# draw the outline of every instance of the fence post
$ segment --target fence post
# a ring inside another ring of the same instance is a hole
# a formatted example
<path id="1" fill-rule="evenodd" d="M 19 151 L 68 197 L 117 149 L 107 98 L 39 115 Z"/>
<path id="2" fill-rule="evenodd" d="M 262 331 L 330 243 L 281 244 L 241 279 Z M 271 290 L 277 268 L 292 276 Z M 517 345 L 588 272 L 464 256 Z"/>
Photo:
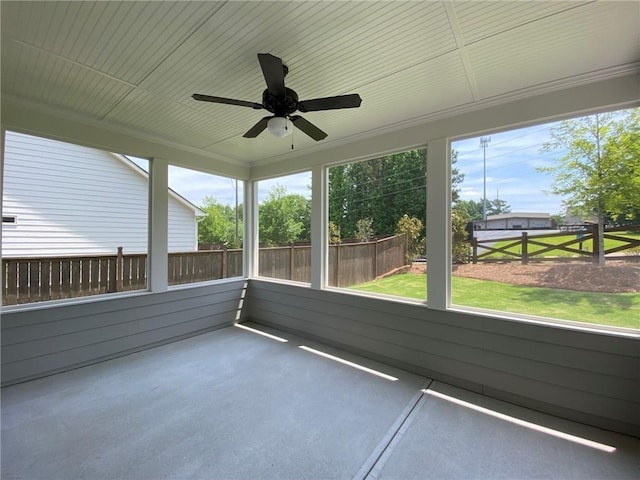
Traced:
<path id="1" fill-rule="evenodd" d="M 521 247 L 522 254 L 521 255 L 521 260 L 523 265 L 529 264 L 528 263 L 528 233 L 526 232 L 522 232 Z"/>
<path id="2" fill-rule="evenodd" d="M 378 277 L 378 240 L 374 240 L 374 279 Z"/>
<path id="3" fill-rule="evenodd" d="M 409 234 L 405 233 L 403 235 L 404 239 L 403 244 L 403 256 L 404 262 L 410 265 L 411 265 L 413 259 L 408 257 L 409 253 L 408 250 L 408 235 Z"/>
<path id="4" fill-rule="evenodd" d="M 290 245 L 290 275 L 289 279 L 292 280 L 293 280 L 294 274 L 294 244 Z"/>
<path id="5" fill-rule="evenodd" d="M 472 262 L 473 264 L 477 264 L 478 246 L 478 241 L 477 237 L 473 237 L 472 240 Z"/>
<path id="6" fill-rule="evenodd" d="M 122 291 L 123 287 L 123 246 L 117 247 L 116 272 L 116 292 Z"/>
<path id="7" fill-rule="evenodd" d="M 336 253 L 336 263 L 335 267 L 336 283 L 335 281 L 337 287 L 341 287 L 341 279 L 342 277 L 340 267 L 341 262 L 340 261 L 340 250 L 341 244 L 339 241 L 336 246 L 337 246 Z"/>
<path id="8" fill-rule="evenodd" d="M 592 225 L 592 247 L 593 245 L 592 252 L 592 263 L 597 266 L 599 262 L 599 254 L 600 250 L 599 239 L 598 240 L 599 235 L 600 223 L 596 223 Z"/>
<path id="9" fill-rule="evenodd" d="M 228 276 L 228 259 L 227 246 L 225 243 L 222 247 L 222 278 L 227 278 Z"/>

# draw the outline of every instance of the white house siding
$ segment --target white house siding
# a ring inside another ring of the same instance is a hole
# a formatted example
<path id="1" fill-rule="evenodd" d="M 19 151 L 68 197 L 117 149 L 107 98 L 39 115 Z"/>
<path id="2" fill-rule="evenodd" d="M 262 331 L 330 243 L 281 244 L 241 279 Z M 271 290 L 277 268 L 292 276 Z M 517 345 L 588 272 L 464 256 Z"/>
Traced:
<path id="1" fill-rule="evenodd" d="M 16 216 L 16 225 L 4 223 L 2 231 L 2 253 L 4 257 L 86 255 L 116 253 L 118 246 L 122 246 L 125 253 L 142 253 L 147 251 L 148 209 L 148 176 L 117 156 L 107 152 L 57 141 L 6 131 L 5 146 L 3 194 L 3 216 Z M 194 209 L 170 195 L 169 218 L 169 247 L 171 251 L 187 251 L 196 249 L 196 226 Z"/>
<path id="2" fill-rule="evenodd" d="M 169 252 L 178 252 L 193 251 L 197 250 L 197 223 L 195 219 L 193 210 L 189 210 L 182 204 L 174 200 L 170 195 L 168 209 L 168 248 Z"/>

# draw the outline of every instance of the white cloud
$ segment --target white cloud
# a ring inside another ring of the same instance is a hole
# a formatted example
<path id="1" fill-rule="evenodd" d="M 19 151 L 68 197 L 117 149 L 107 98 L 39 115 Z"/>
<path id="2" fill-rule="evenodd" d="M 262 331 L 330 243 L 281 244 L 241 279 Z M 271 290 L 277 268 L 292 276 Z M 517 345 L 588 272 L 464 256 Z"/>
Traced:
<path id="1" fill-rule="evenodd" d="M 477 201 L 481 199 L 485 181 L 488 199 L 499 197 L 508 203 L 513 211 L 531 211 L 553 213 L 562 211 L 561 198 L 545 194 L 544 190 L 549 190 L 552 178 L 549 174 L 538 172 L 536 168 L 552 165 L 555 158 L 561 156 L 563 152 L 542 152 L 541 148 L 550 138 L 550 130 L 555 123 L 504 132 L 492 135 L 486 151 L 486 171 L 483 156 L 485 152 L 480 147 L 480 137 L 454 142 L 452 148 L 458 152 L 458 161 L 455 166 L 464 176 L 464 180 L 459 186 L 461 199 L 471 199 Z"/>

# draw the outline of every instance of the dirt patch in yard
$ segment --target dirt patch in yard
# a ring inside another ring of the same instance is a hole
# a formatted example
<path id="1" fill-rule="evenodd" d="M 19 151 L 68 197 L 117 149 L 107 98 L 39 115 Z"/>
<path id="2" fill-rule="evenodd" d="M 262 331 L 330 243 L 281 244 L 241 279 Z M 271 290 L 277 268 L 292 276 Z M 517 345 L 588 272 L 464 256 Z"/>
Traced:
<path id="1" fill-rule="evenodd" d="M 514 284 L 583 291 L 609 293 L 640 292 L 640 262 L 633 257 L 625 260 L 607 260 L 606 265 L 601 267 L 590 264 L 563 262 L 553 263 L 549 262 L 533 263 L 524 265 L 513 262 L 509 263 L 491 263 L 456 265 L 453 269 L 453 275 L 458 276 Z M 409 271 L 413 273 L 425 273 L 426 269 L 425 264 L 414 264 Z"/>

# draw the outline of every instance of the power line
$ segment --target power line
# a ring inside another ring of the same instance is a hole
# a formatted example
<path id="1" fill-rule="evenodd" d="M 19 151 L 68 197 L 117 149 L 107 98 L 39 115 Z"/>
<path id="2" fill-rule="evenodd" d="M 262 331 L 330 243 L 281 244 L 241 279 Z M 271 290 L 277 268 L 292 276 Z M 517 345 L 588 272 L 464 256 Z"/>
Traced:
<path id="1" fill-rule="evenodd" d="M 370 180 L 361 183 L 358 185 L 363 185 L 371 183 L 385 179 L 390 178 L 401 175 L 405 175 L 408 172 L 423 170 L 424 168 L 425 172 L 424 175 L 426 175 L 426 162 L 423 164 L 421 164 L 409 169 L 399 172 L 395 172 L 386 176 L 376 177 Z M 335 167 L 331 167 L 330 170 L 333 168 L 340 168 L 340 166 Z M 350 164 L 346 166 L 353 165 L 354 164 Z"/>
<path id="2" fill-rule="evenodd" d="M 498 170 L 505 168 L 509 168 L 515 165 L 523 164 L 532 160 L 530 158 L 525 160 L 521 160 L 509 163 L 487 168 L 487 172 Z M 475 169 L 468 169 L 461 172 L 465 175 L 471 175 L 479 171 L 479 167 Z M 556 154 L 551 153 L 547 155 L 542 155 L 535 158 L 535 160 L 544 159 Z"/>
<path id="3" fill-rule="evenodd" d="M 354 204 L 361 203 L 368 201 L 376 200 L 381 198 L 404 193 L 419 189 L 423 189 L 426 188 L 426 183 L 423 185 L 418 185 L 414 187 L 384 193 L 379 195 L 369 196 L 362 193 L 354 193 L 353 197 L 341 196 L 337 199 L 334 203 L 330 198 L 329 200 L 330 206 L 343 206 L 346 200 L 347 206 Z M 359 197 L 365 197 L 363 198 L 357 198 Z"/>

